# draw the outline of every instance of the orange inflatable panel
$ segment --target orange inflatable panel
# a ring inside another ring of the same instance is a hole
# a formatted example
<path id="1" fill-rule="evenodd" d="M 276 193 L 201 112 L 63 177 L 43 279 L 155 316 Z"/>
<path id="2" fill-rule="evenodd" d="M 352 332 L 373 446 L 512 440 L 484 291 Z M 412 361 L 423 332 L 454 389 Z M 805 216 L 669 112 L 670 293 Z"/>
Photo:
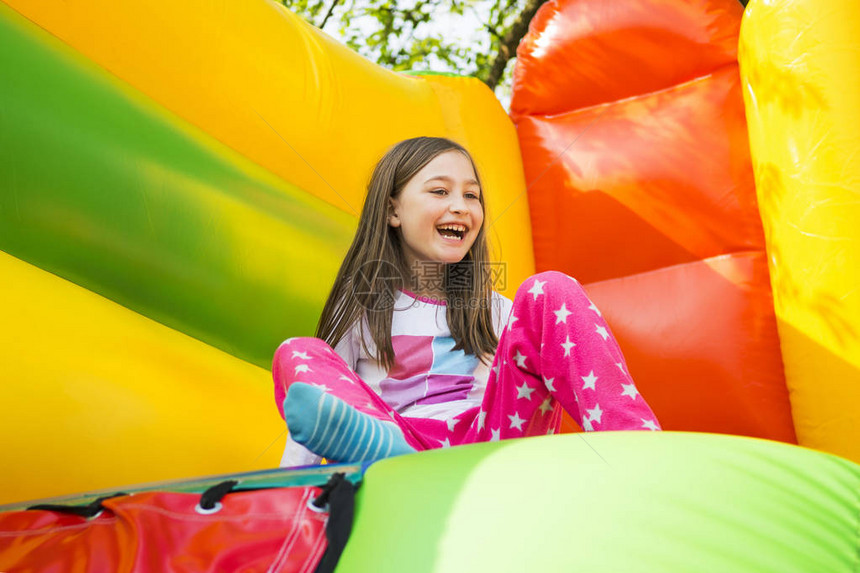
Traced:
<path id="1" fill-rule="evenodd" d="M 624 351 L 631 372 L 665 429 L 737 434 L 794 442 L 795 437 L 778 347 L 779 343 L 768 281 L 767 261 L 763 253 L 751 251 L 731 254 L 588 285 L 587 292 L 606 318 Z"/>
<path id="2" fill-rule="evenodd" d="M 615 0 L 611 2 L 598 0 L 554 0 L 543 5 L 530 24 L 530 32 L 518 48 L 514 79 L 516 86 L 511 102 L 511 115 L 515 122 L 523 115 L 551 115 L 657 91 L 706 75 L 723 66 L 737 66 L 738 37 L 742 8 L 737 0 Z"/>
<path id="3" fill-rule="evenodd" d="M 742 9 L 737 0 L 691 0 L 683 3 L 652 0 L 554 0 L 542 6 L 518 52 L 512 107 L 525 165 L 537 270 L 557 269 L 579 278 L 607 317 L 627 357 L 631 372 L 666 429 L 720 432 L 795 441 L 776 328 L 761 223 L 757 206 L 737 61 L 737 42 Z"/>
<path id="4" fill-rule="evenodd" d="M 737 251 L 764 248 L 764 240 L 757 208 L 737 68 L 732 67 L 674 88 L 615 103 L 573 111 L 559 116 L 524 116 L 517 126 L 524 155 L 532 220 L 537 269 L 575 269 L 577 278 L 584 283 L 612 278 Z"/>

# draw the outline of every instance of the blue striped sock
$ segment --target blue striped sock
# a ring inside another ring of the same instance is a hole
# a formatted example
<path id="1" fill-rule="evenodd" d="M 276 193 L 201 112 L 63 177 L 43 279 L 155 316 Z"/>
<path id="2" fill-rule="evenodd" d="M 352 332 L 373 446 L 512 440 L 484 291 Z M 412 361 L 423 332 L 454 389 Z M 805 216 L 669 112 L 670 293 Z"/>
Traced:
<path id="1" fill-rule="evenodd" d="M 384 422 L 361 412 L 339 399 L 310 384 L 295 382 L 290 385 L 284 405 L 285 418 L 292 438 L 316 454 L 336 462 L 354 462 L 371 461 L 391 456 L 414 452 L 414 448 L 408 445 L 399 428 L 392 422 Z"/>

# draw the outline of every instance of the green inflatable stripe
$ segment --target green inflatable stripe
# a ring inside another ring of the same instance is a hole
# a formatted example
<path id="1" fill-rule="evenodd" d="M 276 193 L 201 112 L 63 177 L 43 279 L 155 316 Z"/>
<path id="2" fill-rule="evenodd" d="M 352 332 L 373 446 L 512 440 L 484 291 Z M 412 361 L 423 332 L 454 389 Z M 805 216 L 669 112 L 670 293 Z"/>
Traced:
<path id="1" fill-rule="evenodd" d="M 460 78 L 465 77 L 472 77 L 470 76 L 465 76 L 461 74 L 450 72 L 436 72 L 432 71 L 410 70 L 398 72 L 404 75 L 411 76 L 439 76 Z"/>
<path id="2" fill-rule="evenodd" d="M 845 573 L 859 571 L 858 534 L 860 527 L 860 466 L 834 456 L 776 442 L 727 436 L 687 433 L 609 432 L 522 439 L 430 451 L 384 460 L 369 467 L 358 496 L 353 531 L 337 569 L 337 573 L 368 572 L 444 573 L 567 571 L 595 573 L 762 573 Z"/>
<path id="3" fill-rule="evenodd" d="M 321 308 L 355 227 L 356 219 L 289 185 L 168 112 L 0 3 L 0 69 L 3 76 L 0 92 L 0 250 L 67 279 L 153 319 L 267 369 L 276 346 L 284 337 L 312 334 Z"/>

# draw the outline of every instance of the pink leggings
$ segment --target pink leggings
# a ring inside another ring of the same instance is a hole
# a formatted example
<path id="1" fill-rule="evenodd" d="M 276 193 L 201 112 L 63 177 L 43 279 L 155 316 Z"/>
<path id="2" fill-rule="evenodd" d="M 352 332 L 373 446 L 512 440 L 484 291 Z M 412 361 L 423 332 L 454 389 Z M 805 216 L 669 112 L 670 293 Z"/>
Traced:
<path id="1" fill-rule="evenodd" d="M 285 341 L 276 352 L 273 365 L 276 402 L 283 417 L 282 404 L 290 383 L 302 382 L 326 386 L 326 391 L 372 417 L 397 423 L 409 444 L 420 451 L 445 446 L 555 433 L 560 425 L 562 407 L 587 431 L 660 429 L 657 419 L 634 385 L 621 352 L 606 323 L 577 281 L 559 272 L 549 271 L 530 277 L 519 288 L 514 299 L 511 318 L 503 332 L 492 364 L 482 405 L 471 408 L 448 420 L 441 420 L 401 416 L 364 383 L 324 341 L 314 338 L 295 338 Z"/>

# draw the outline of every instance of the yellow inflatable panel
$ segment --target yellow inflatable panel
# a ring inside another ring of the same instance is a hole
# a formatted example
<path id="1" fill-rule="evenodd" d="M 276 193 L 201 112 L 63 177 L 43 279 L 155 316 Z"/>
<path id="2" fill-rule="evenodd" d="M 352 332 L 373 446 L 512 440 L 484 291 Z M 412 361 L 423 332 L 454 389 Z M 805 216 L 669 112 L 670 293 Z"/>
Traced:
<path id="1" fill-rule="evenodd" d="M 442 135 L 458 140 L 473 152 L 485 186 L 489 232 L 497 257 L 505 266 L 497 288 L 510 296 L 534 268 L 525 183 L 514 126 L 490 90 L 476 79 L 440 76 L 409 76 L 392 73 L 355 54 L 273 2 L 216 0 L 175 3 L 160 0 L 147 6 L 94 0 L 56 5 L 39 0 L 0 0 L 113 75 L 126 86 L 129 97 L 147 99 L 179 125 L 187 121 L 262 167 L 265 172 L 331 204 L 357 218 L 373 163 L 396 141 L 419 135 Z M 277 466 L 285 429 L 274 408 L 270 374 L 2 252 L 0 256 L 4 356 L 11 357 L 0 377 L 0 403 L 14 405 L 0 424 L 0 430 L 9 437 L 4 458 L 13 462 L 0 481 L 0 503 L 150 481 Z M 261 253 L 235 250 L 236 267 L 258 262 Z M 279 244 L 290 244 L 290 236 L 253 229 Z"/>
<path id="2" fill-rule="evenodd" d="M 741 28 L 740 59 L 758 197 L 765 230 L 780 339 L 798 440 L 800 444 L 860 461 L 860 219 L 860 7 L 857 0 L 751 0 Z"/>
<path id="3" fill-rule="evenodd" d="M 530 226 L 521 161 L 514 126 L 488 88 L 474 78 L 413 77 L 396 74 L 366 60 L 272 1 L 190 0 L 183 2 L 127 3 L 93 0 L 59 4 L 32 0 L 3 0 L 10 6 L 165 107 L 277 175 L 355 216 L 360 212 L 371 167 L 392 143 L 418 135 L 450 136 L 473 150 L 484 178 L 490 216 L 498 218 L 496 243 L 508 267 L 508 295 L 534 270 Z"/>
<path id="4" fill-rule="evenodd" d="M 502 291 L 512 298 L 523 280 L 534 273 L 534 260 L 528 202 L 518 141 L 512 123 L 488 88 L 481 82 L 468 78 L 435 75 L 424 77 L 441 102 L 445 102 L 442 112 L 445 129 L 444 133 L 463 144 L 474 155 L 483 184 L 487 189 L 487 206 L 486 223 L 491 244 L 495 251 L 493 260 L 504 263 L 507 276 Z"/>
<path id="5" fill-rule="evenodd" d="M 4 409 L 0 421 L 4 461 L 0 482 L 0 503 L 152 481 L 276 467 L 284 444 L 284 426 L 274 407 L 269 372 L 224 353 L 0 251 L 0 342 L 6 355 L 16 358 L 3 364 L 0 404 L 29 404 L 26 408 Z"/>

